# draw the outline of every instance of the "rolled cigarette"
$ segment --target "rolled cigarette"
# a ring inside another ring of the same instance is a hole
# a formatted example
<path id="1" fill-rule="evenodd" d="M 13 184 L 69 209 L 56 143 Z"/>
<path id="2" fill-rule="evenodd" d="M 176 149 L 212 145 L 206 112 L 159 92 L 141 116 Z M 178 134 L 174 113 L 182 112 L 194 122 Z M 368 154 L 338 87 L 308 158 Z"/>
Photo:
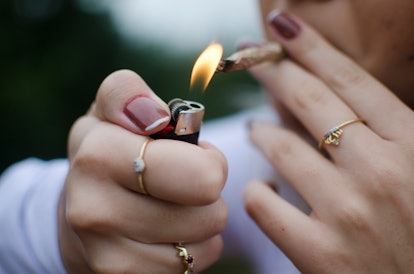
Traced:
<path id="1" fill-rule="evenodd" d="M 221 60 L 217 67 L 216 72 L 230 72 L 244 70 L 261 63 L 271 61 L 276 62 L 282 59 L 285 55 L 285 54 L 280 44 L 275 42 L 270 42 L 263 45 L 243 49 L 233 54 L 227 58 L 223 60 Z"/>

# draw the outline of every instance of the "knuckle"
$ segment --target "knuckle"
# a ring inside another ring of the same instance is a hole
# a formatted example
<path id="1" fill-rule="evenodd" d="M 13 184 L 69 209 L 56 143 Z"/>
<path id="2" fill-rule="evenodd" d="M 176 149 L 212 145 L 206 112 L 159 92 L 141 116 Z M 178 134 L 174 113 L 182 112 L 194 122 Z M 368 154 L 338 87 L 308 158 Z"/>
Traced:
<path id="1" fill-rule="evenodd" d="M 198 241 L 213 237 L 221 234 L 224 230 L 226 226 L 227 222 L 228 213 L 228 209 L 222 198 L 214 204 L 209 206 L 208 206 L 203 209 L 203 218 L 201 218 L 197 221 L 196 226 L 198 227 L 197 232 L 197 236 L 196 240 Z"/>
<path id="2" fill-rule="evenodd" d="M 122 273 L 130 273 L 134 268 L 134 260 L 131 258 L 127 258 L 131 255 L 126 254 L 117 248 L 113 244 L 111 248 L 89 249 L 89 259 L 88 263 L 93 273 L 105 274 Z"/>
<path id="3" fill-rule="evenodd" d="M 220 198 L 221 192 L 224 186 L 227 179 L 227 163 L 217 159 L 212 158 L 208 163 L 202 167 L 202 172 L 194 178 L 198 178 L 198 188 L 200 200 L 201 204 L 208 204 L 212 203 L 216 201 Z"/>
<path id="4" fill-rule="evenodd" d="M 65 216 L 67 224 L 77 233 L 81 233 L 87 231 L 113 231 L 118 229 L 118 224 L 122 217 L 113 205 L 113 202 L 108 202 L 110 198 L 106 193 L 101 191 L 98 193 L 91 194 L 90 189 L 97 191 L 95 185 L 94 185 L 84 181 L 79 183 L 82 185 L 72 185 L 67 187 L 65 195 Z"/>
<path id="5" fill-rule="evenodd" d="M 400 150 L 388 149 L 382 144 L 381 150 L 375 149 L 376 150 L 371 149 L 373 152 L 368 155 L 361 155 L 360 160 L 361 166 L 367 167 L 362 171 L 366 181 L 365 185 L 369 190 L 371 195 L 375 194 L 381 198 L 399 193 L 402 190 L 406 189 L 408 182 L 410 181 L 407 177 L 407 171 L 412 169 L 409 165 L 407 160 L 404 156 L 404 152 Z M 393 155 L 389 153 L 395 153 Z M 389 155 L 386 157 L 383 155 Z"/>
<path id="6" fill-rule="evenodd" d="M 402 169 L 400 165 L 396 164 L 395 162 L 391 162 L 386 160 L 381 160 L 383 161 L 378 161 L 371 167 L 371 171 L 373 175 L 373 183 L 372 192 L 381 198 L 387 197 L 390 198 L 394 197 L 399 200 L 401 191 L 404 192 L 409 181 L 404 176 L 406 173 L 406 171 Z M 396 157 L 392 159 L 397 159 Z"/>
<path id="7" fill-rule="evenodd" d="M 99 229 L 103 227 L 108 227 L 112 222 L 110 216 L 117 216 L 113 211 L 109 203 L 105 200 L 109 194 L 101 191 L 100 185 L 104 184 L 108 181 L 111 163 L 109 157 L 105 157 L 105 153 L 96 142 L 94 134 L 89 134 L 85 138 L 78 151 L 71 161 L 70 171 L 66 185 L 66 217 L 69 224 L 75 229 L 80 231 L 94 228 Z M 87 208 L 95 209 L 93 210 L 84 210 Z"/>
<path id="8" fill-rule="evenodd" d="M 340 228 L 344 230 L 346 234 L 374 235 L 376 230 L 375 226 L 372 222 L 371 217 L 373 213 L 369 202 L 363 196 L 353 195 L 351 199 L 349 196 L 345 197 L 337 202 L 335 205 L 332 205 L 336 216 L 336 220 Z"/>
<path id="9" fill-rule="evenodd" d="M 318 84 L 314 83 L 310 83 L 306 82 L 308 83 L 303 83 L 303 90 L 300 92 L 296 92 L 292 93 L 294 103 L 296 107 L 301 109 L 308 110 L 318 109 L 328 104 L 329 102 L 329 97 L 327 92 L 324 92 L 325 89 Z"/>
<path id="10" fill-rule="evenodd" d="M 75 171 L 79 174 L 87 174 L 87 176 L 94 176 L 91 174 L 99 174 L 98 170 L 97 170 L 101 165 L 102 167 L 102 161 L 96 154 L 90 153 L 86 151 L 79 151 L 79 152 L 73 159 L 71 163 L 71 170 Z"/>
<path id="11" fill-rule="evenodd" d="M 373 173 L 377 182 L 379 182 L 381 187 L 386 187 L 390 184 L 388 183 L 394 182 L 394 184 L 400 182 L 399 178 L 401 173 L 400 172 L 398 165 L 396 165 L 388 161 L 380 160 L 382 161 L 377 161 L 371 166 L 371 170 Z"/>
<path id="12" fill-rule="evenodd" d="M 91 218 L 96 218 L 95 215 L 92 215 L 87 211 L 82 208 L 83 201 L 82 201 L 77 197 L 74 198 L 70 197 L 67 199 L 66 212 L 66 219 L 69 226 L 75 231 L 79 232 L 93 227 L 93 222 L 90 222 Z"/>
<path id="13" fill-rule="evenodd" d="M 248 214 L 254 218 L 252 219 L 256 219 L 257 216 L 263 212 L 266 212 L 266 207 L 261 198 L 262 196 L 262 192 L 259 187 L 261 183 L 258 182 L 260 181 L 252 181 L 244 188 L 243 193 L 243 199 L 245 208 Z M 269 222 L 273 222 L 271 218 L 267 218 L 268 223 Z M 270 228 L 271 224 L 269 224 Z"/>
<path id="14" fill-rule="evenodd" d="M 351 201 L 347 201 L 342 203 L 338 203 L 336 210 L 340 227 L 341 227 L 349 232 L 353 231 L 357 233 L 363 232 L 365 234 L 373 230 L 374 229 L 373 225 L 369 220 L 369 214 L 366 210 L 366 206 L 362 204 L 356 198 Z"/>
<path id="15" fill-rule="evenodd" d="M 369 79 L 367 74 L 365 73 L 354 64 L 350 61 L 336 68 L 335 73 L 331 73 L 330 80 L 328 77 L 328 81 L 332 86 L 335 90 L 341 90 L 347 87 L 351 86 L 355 87 L 357 86 L 361 88 L 368 84 Z"/>
<path id="16" fill-rule="evenodd" d="M 219 235 L 223 232 L 226 226 L 227 222 L 228 213 L 228 209 L 222 198 L 213 205 L 208 207 L 206 213 L 205 213 L 208 218 L 199 219 L 201 221 L 197 224 L 199 227 L 198 231 L 201 233 L 197 236 L 199 240 L 210 238 L 214 236 Z"/>
<path id="17" fill-rule="evenodd" d="M 285 155 L 289 155 L 293 152 L 294 148 L 294 145 L 292 141 L 287 139 L 283 139 L 275 146 L 273 146 L 269 152 L 269 157 L 271 162 L 273 163 L 277 163 L 284 158 Z"/>
<path id="18" fill-rule="evenodd" d="M 349 269 L 350 266 L 349 263 L 354 254 L 350 253 L 349 250 L 345 247 L 346 243 L 344 243 L 342 239 L 335 238 L 331 238 L 331 243 L 328 243 L 321 241 L 323 244 L 318 246 L 312 256 L 313 261 L 317 261 L 322 262 L 318 267 L 317 271 L 314 273 L 338 273 L 338 269 Z M 342 246 L 344 248 L 338 248 L 338 246 Z"/>
<path id="19" fill-rule="evenodd" d="M 270 162 L 276 165 L 280 163 L 286 159 L 286 156 L 292 155 L 296 149 L 296 140 L 297 136 L 296 136 L 292 133 L 286 130 L 281 130 L 279 134 L 278 133 L 278 137 L 277 141 L 272 142 L 272 144 L 269 148 L 264 151 Z"/>
<path id="20" fill-rule="evenodd" d="M 220 197 L 221 193 L 222 187 L 224 184 L 224 178 L 221 172 L 209 172 L 211 173 L 201 180 L 203 181 L 199 183 L 199 188 L 198 188 L 200 192 L 199 194 L 200 200 L 198 201 L 202 204 L 210 204 L 216 201 Z"/>
<path id="21" fill-rule="evenodd" d="M 252 187 L 252 183 L 251 183 L 247 185 L 243 192 L 243 197 L 244 205 L 246 210 L 250 215 L 254 212 L 253 209 L 259 208 L 260 205 L 257 201 L 255 193 L 255 189 L 256 188 Z"/>
<path id="22" fill-rule="evenodd" d="M 98 201 L 87 195 L 71 195 L 76 197 L 67 198 L 66 215 L 66 219 L 68 224 L 73 230 L 78 232 L 87 231 L 107 231 L 112 229 L 116 222 L 111 216 L 117 216 L 111 213 L 111 208 L 106 207 L 104 208 L 100 205 L 104 205 Z M 84 210 L 87 208 L 93 208 L 99 202 L 100 208 L 96 210 Z"/>
<path id="23" fill-rule="evenodd" d="M 76 154 L 73 158 L 71 162 L 71 169 L 76 171 L 82 174 L 86 174 L 89 176 L 99 175 L 103 175 L 107 169 L 106 167 L 110 166 L 111 157 L 107 157 L 107 153 L 99 140 L 102 138 L 98 137 L 103 134 L 102 130 L 96 129 L 87 134 L 84 138 Z"/>
<path id="24" fill-rule="evenodd" d="M 205 225 L 210 228 L 208 229 L 213 232 L 211 234 L 216 235 L 220 233 L 225 229 L 227 221 L 228 215 L 228 209 L 225 203 L 221 198 L 218 204 L 216 211 L 215 209 L 214 216 L 211 218 L 205 219 Z"/>

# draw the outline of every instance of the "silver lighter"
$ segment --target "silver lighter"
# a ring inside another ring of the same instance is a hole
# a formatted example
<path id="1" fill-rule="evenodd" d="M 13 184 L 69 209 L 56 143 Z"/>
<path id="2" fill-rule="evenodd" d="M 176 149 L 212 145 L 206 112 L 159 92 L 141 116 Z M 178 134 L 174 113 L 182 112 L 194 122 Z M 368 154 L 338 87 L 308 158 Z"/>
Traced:
<path id="1" fill-rule="evenodd" d="M 184 100 L 177 98 L 172 100 L 168 103 L 171 113 L 171 121 L 164 129 L 159 132 L 150 136 L 154 139 L 170 139 L 183 141 L 194 144 L 198 144 L 198 139 L 204 115 L 205 109 L 203 105 L 197 102 Z"/>

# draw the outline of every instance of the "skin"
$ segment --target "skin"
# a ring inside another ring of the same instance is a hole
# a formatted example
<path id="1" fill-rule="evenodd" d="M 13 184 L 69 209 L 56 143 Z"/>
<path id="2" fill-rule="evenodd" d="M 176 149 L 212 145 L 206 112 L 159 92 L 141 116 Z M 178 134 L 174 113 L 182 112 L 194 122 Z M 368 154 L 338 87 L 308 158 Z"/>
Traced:
<path id="1" fill-rule="evenodd" d="M 268 39 L 277 39 L 291 56 L 278 64 L 265 64 L 250 71 L 266 89 L 269 97 L 285 111 L 284 117 L 290 117 L 285 127 L 261 123 L 252 123 L 251 139 L 285 179 L 295 187 L 312 208 L 311 215 L 304 214 L 288 203 L 264 182 L 256 181 L 247 186 L 244 197 L 247 211 L 273 242 L 278 245 L 303 273 L 409 273 L 414 267 L 414 144 L 413 100 L 410 91 L 413 84 L 413 49 L 414 36 L 410 35 L 414 16 L 414 3 L 410 0 L 268 1 L 262 0 L 261 7 L 264 19 L 273 8 L 280 8 L 288 12 L 302 31 L 294 38 L 287 41 L 264 21 Z M 196 259 L 196 272 L 202 271 L 218 259 L 222 248 L 220 233 L 224 228 L 227 215 L 226 205 L 220 196 L 227 174 L 227 165 L 223 155 L 209 143 L 202 143 L 198 146 L 166 140 L 153 141 L 148 146 L 145 156 L 146 167 L 144 180 L 149 196 L 140 194 L 131 164 L 148 135 L 162 129 L 165 123 L 144 134 L 135 129 L 122 111 L 130 99 L 145 95 L 167 110 L 165 105 L 137 74 L 126 70 L 113 73 L 103 82 L 89 112 L 75 123 L 70 134 L 68 150 L 71 166 L 60 201 L 59 214 L 60 254 L 69 273 L 183 273 L 184 267 L 172 244 L 181 240 Z M 347 126 L 339 147 L 325 146 L 327 157 L 314 146 L 331 127 L 358 116 L 366 122 Z M 302 132 L 291 130 L 290 120 L 300 122 L 314 141 L 310 143 L 301 138 Z"/>
<path id="2" fill-rule="evenodd" d="M 298 16 L 311 25 L 333 45 L 346 55 L 353 59 L 361 66 L 386 85 L 406 103 L 412 108 L 414 104 L 414 98 L 411 87 L 414 86 L 414 80 L 412 76 L 414 72 L 414 38 L 411 27 L 414 23 L 414 2 L 407 0 L 390 1 L 386 0 L 368 0 L 364 1 L 352 0 L 343 1 L 339 0 L 311 0 L 307 1 L 271 0 L 259 0 L 264 26 L 268 39 L 275 39 L 266 21 L 267 16 L 273 9 L 279 9 L 287 11 Z"/>
<path id="3" fill-rule="evenodd" d="M 286 112 L 302 125 L 315 142 L 307 142 L 296 132 L 283 127 L 260 123 L 253 123 L 251 133 L 251 140 L 258 147 L 274 166 L 297 190 L 313 209 L 308 216 L 285 201 L 266 184 L 259 181 L 251 183 L 245 190 L 246 210 L 274 243 L 279 246 L 298 268 L 304 273 L 409 273 L 414 265 L 414 178 L 414 145 L 412 138 L 414 131 L 414 118 L 410 90 L 413 85 L 411 76 L 414 72 L 411 58 L 414 38 L 408 30 L 414 14 L 414 3 L 410 1 L 368 1 L 261 1 L 261 8 L 264 16 L 277 6 L 291 14 L 290 18 L 302 29 L 294 39 L 286 39 L 266 23 L 268 38 L 278 40 L 289 53 L 289 58 L 277 64 L 268 64 L 255 68 L 251 72 L 267 90 L 268 95 Z M 325 146 L 328 157 L 315 148 L 315 144 L 331 127 L 356 117 L 362 118 L 365 122 L 346 127 L 340 146 Z"/>
<path id="4" fill-rule="evenodd" d="M 220 194 L 227 176 L 227 163 L 222 153 L 208 143 L 202 143 L 198 146 L 169 140 L 156 140 L 149 143 L 144 157 L 146 165 L 143 177 L 149 196 L 139 193 L 137 176 L 134 172 L 132 164 L 147 137 L 142 135 L 150 135 L 166 126 L 163 124 L 146 133 L 136 134 L 131 122 L 121 111 L 130 99 L 139 96 L 145 96 L 157 102 L 167 110 L 167 106 L 159 99 L 138 75 L 131 71 L 124 70 L 113 73 L 104 80 L 98 91 L 96 99 L 89 112 L 75 123 L 70 133 L 68 152 L 71 166 L 59 204 L 59 227 L 60 249 L 63 262 L 69 273 L 183 273 L 184 266 L 172 243 L 185 242 L 187 248 L 196 261 L 195 271 L 199 272 L 214 263 L 220 257 L 222 246 L 220 232 L 224 229 L 227 217 L 227 208 Z"/>

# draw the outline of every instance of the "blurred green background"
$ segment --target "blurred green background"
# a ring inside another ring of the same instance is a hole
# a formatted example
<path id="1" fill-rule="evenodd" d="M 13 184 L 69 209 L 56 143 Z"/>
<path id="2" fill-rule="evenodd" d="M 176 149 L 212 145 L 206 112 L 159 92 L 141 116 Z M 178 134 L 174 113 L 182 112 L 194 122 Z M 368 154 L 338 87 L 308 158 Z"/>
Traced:
<path id="1" fill-rule="evenodd" d="M 205 93 L 189 92 L 189 80 L 192 67 L 198 55 L 204 48 L 184 54 L 177 54 L 169 50 L 168 45 L 160 44 L 137 38 L 132 40 L 125 39 L 120 33 L 107 9 L 84 9 L 86 1 L 52 0 L 1 0 L 0 5 L 0 33 L 1 37 L 0 50 L 0 118 L 2 130 L 0 136 L 0 172 L 13 163 L 28 157 L 37 157 L 45 159 L 65 157 L 67 136 L 73 122 L 88 109 L 102 80 L 113 71 L 126 68 L 136 71 L 160 97 L 166 101 L 176 97 L 199 101 L 207 107 L 206 120 L 229 114 L 239 110 L 245 106 L 251 95 L 257 92 L 257 83 L 245 72 L 216 75 Z M 237 259 L 220 262 L 204 273 L 253 273 L 248 265 Z M 97 1 L 88 1 L 90 7 Z M 234 47 L 224 52 L 231 53 Z"/>
<path id="2" fill-rule="evenodd" d="M 160 97 L 166 101 L 176 97 L 199 101 L 205 105 L 207 110 L 206 116 L 207 120 L 234 112 L 242 108 L 247 94 L 257 91 L 257 84 L 244 72 L 215 76 L 204 94 L 197 92 L 189 93 L 189 80 L 192 67 L 198 55 L 205 48 L 185 54 L 176 54 L 168 49 L 168 43 L 163 45 L 137 38 L 133 40 L 124 39 L 117 29 L 108 10 L 103 8 L 89 8 L 98 1 L 40 0 L 1 0 L 0 7 L 1 60 L 0 67 L 0 115 L 2 130 L 0 136 L 0 172 L 12 163 L 30 156 L 34 156 L 46 159 L 65 157 L 67 134 L 73 122 L 88 109 L 102 80 L 110 73 L 119 69 L 126 68 L 136 71 Z M 226 49 L 227 54 L 235 49 Z"/>

